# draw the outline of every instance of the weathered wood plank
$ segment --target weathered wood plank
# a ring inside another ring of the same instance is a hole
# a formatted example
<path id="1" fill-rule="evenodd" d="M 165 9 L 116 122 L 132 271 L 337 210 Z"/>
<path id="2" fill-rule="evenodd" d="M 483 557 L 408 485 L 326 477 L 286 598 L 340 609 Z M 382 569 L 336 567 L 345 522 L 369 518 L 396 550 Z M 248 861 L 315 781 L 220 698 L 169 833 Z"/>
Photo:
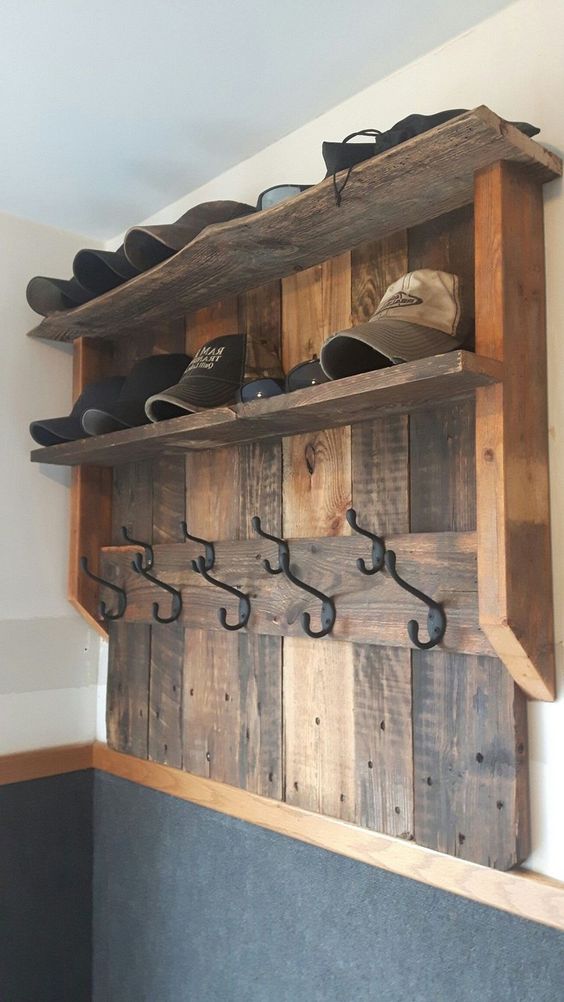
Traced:
<path id="1" fill-rule="evenodd" d="M 154 761 L 180 768 L 183 762 L 182 741 L 182 686 L 184 647 L 184 628 L 182 623 L 176 622 L 169 624 L 153 623 L 151 629 L 151 646 L 148 757 Z M 169 615 L 169 600 L 167 596 L 159 600 L 162 615 Z"/>
<path id="2" fill-rule="evenodd" d="M 290 540 L 291 562 L 297 574 L 336 599 L 338 614 L 333 633 L 324 643 L 316 641 L 316 650 L 322 650 L 325 643 L 342 640 L 406 647 L 410 646 L 406 625 L 409 618 L 422 618 L 421 602 L 398 587 L 387 573 L 362 578 L 355 565 L 358 557 L 370 558 L 369 543 L 357 535 L 352 537 L 331 537 Z M 388 537 L 387 542 L 398 554 L 398 569 L 406 579 L 446 606 L 449 623 L 443 649 L 492 654 L 491 648 L 479 626 L 476 575 L 475 534 L 424 533 Z M 302 612 L 309 611 L 316 622 L 319 615 L 319 602 L 288 581 L 283 575 L 270 576 L 262 567 L 263 556 L 276 563 L 277 547 L 260 540 L 217 542 L 215 570 L 217 577 L 251 595 L 252 610 L 247 632 L 278 636 L 302 636 L 300 619 Z M 232 617 L 237 617 L 237 600 L 222 593 L 193 573 L 189 560 L 200 552 L 194 543 L 155 547 L 155 561 L 162 579 L 181 589 L 185 598 L 181 618 L 184 624 L 213 631 L 222 630 L 217 617 L 217 608 L 224 604 Z M 106 549 L 102 566 L 108 573 L 117 568 L 128 593 L 125 621 L 148 621 L 152 602 L 162 597 L 159 589 L 131 571 L 131 553 L 120 549 Z"/>
<path id="3" fill-rule="evenodd" d="M 217 619 L 217 610 L 228 597 L 207 585 L 212 621 L 187 631 L 184 697 L 185 769 L 270 796 L 282 797 L 281 708 L 281 642 L 277 637 L 230 634 L 223 631 Z M 208 539 L 240 539 L 252 534 L 250 525 L 253 514 L 260 514 L 275 533 L 280 531 L 281 446 L 268 442 L 210 452 L 193 453 L 187 456 L 187 518 L 190 531 Z M 239 328 L 254 336 L 258 347 L 278 348 L 280 332 L 280 292 L 278 283 L 241 298 L 238 303 L 225 303 L 211 315 L 199 314 L 189 322 L 188 341 L 191 350 L 220 333 L 233 333 Z M 201 579 L 191 574 L 199 586 Z"/>
<path id="4" fill-rule="evenodd" d="M 98 619 L 98 586 L 80 569 L 80 557 L 86 555 L 90 569 L 97 573 L 100 547 L 107 544 L 111 537 L 111 492 L 112 476 L 110 470 L 96 466 L 83 466 L 73 471 L 70 494 L 70 521 L 68 571 L 68 597 L 70 602 L 103 637 L 107 636 L 105 625 Z M 87 384 L 101 380 L 112 373 L 112 358 L 111 345 L 98 339 L 82 337 L 75 342 L 73 357 L 73 401 L 77 399 Z"/>
<path id="5" fill-rule="evenodd" d="M 353 649 L 355 673 L 354 711 L 355 715 L 355 754 L 357 774 L 358 823 L 405 839 L 413 836 L 413 765 L 411 707 L 411 656 L 408 648 L 383 648 L 355 645 Z M 396 533 L 409 532 L 409 460 L 408 415 L 391 414 L 353 427 L 351 440 L 353 500 L 359 524 L 386 537 Z M 390 238 L 364 245 L 352 251 L 352 314 L 354 323 L 364 322 L 372 316 L 389 284 L 407 271 L 407 233 L 403 230 Z"/>
<path id="6" fill-rule="evenodd" d="M 164 452 L 216 449 L 228 445 L 265 440 L 362 422 L 387 413 L 401 413 L 435 405 L 441 401 L 473 396 L 475 388 L 499 381 L 502 377 L 502 366 L 494 360 L 482 358 L 468 352 L 454 352 L 328 383 L 267 399 L 203 412 L 136 429 L 112 433 L 99 440 L 92 439 L 35 450 L 31 454 L 32 461 L 60 465 L 76 465 L 84 462 L 111 465 L 160 455 Z"/>
<path id="7" fill-rule="evenodd" d="M 504 391 L 477 394 L 477 449 L 480 610 L 481 622 L 492 644 L 519 685 L 533 698 L 552 700 L 555 695 L 554 633 L 549 508 L 545 287 L 542 189 L 509 164 L 498 164 L 476 178 L 476 284 L 477 292 L 476 347 L 504 363 L 505 373 Z M 534 586 L 524 568 L 534 568 Z"/>
<path id="8" fill-rule="evenodd" d="M 148 757 L 149 702 L 149 673 L 151 653 L 151 629 L 149 625 L 114 622 L 109 625 L 110 642 L 109 646 L 107 702 L 106 709 L 107 743 L 116 750 L 142 758 Z"/>
<path id="9" fill-rule="evenodd" d="M 107 336 L 138 329 L 205 307 L 230 294 L 240 293 L 337 255 L 363 241 L 385 237 L 405 227 L 415 225 L 472 201 L 474 171 L 502 159 L 521 162 L 540 183 L 561 175 L 560 159 L 482 106 L 357 166 L 351 175 L 340 206 L 336 205 L 331 178 L 326 180 L 292 200 L 243 219 L 209 227 L 187 247 L 162 264 L 113 291 L 69 313 L 53 315 L 32 331 L 33 335 L 69 341 L 85 333 Z"/>
<path id="10" fill-rule="evenodd" d="M 446 638 L 441 651 L 413 652 L 413 688 L 415 840 L 434 849 L 443 849 L 484 865 L 511 866 L 520 861 L 526 843 L 527 813 L 522 797 L 526 794 L 526 776 L 519 763 L 526 744 L 523 699 L 501 664 L 492 659 L 441 653 L 448 649 Z M 476 523 L 474 402 L 467 401 L 412 414 L 410 423 L 411 531 L 473 530 Z M 410 268 L 428 264 L 448 271 L 456 269 L 467 277 L 472 269 L 471 217 L 462 209 L 458 216 L 432 222 L 427 233 L 417 232 L 410 244 Z M 475 809 L 475 818 L 468 819 L 468 805 Z M 478 736 L 487 753 L 475 746 Z M 480 768 L 470 768 L 471 761 Z M 497 808 L 498 801 L 507 806 Z"/>
<path id="11" fill-rule="evenodd" d="M 354 670 L 352 649 L 349 644 L 326 643 L 303 637 L 296 606 L 287 617 L 295 623 L 297 635 L 284 641 L 284 678 L 283 689 L 286 785 L 286 800 L 290 803 L 354 821 L 357 813 L 356 774 L 354 752 Z M 350 426 L 283 439 L 283 535 L 340 536 L 350 532 L 344 516 L 351 503 L 351 473 Z M 351 299 L 350 252 L 313 269 L 291 276 L 282 282 L 283 356 L 285 371 L 318 353 L 325 338 L 335 330 L 349 326 L 351 319 Z M 309 559 L 300 569 L 305 578 L 322 587 Z M 301 604 L 305 595 L 293 587 L 294 601 Z M 311 620 L 317 624 L 319 602 Z M 293 567 L 298 568 L 296 551 L 292 555 Z M 282 619 L 285 606 L 281 605 L 279 614 Z"/>

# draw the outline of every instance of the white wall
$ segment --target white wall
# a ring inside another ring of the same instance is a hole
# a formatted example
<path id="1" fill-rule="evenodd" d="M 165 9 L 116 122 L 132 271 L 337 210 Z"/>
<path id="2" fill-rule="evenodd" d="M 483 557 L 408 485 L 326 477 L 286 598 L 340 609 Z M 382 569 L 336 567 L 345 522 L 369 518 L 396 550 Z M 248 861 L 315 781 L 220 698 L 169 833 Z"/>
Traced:
<path id="1" fill-rule="evenodd" d="M 99 649 L 98 638 L 66 601 L 68 526 L 69 470 L 30 465 L 29 452 L 33 444 L 28 432 L 29 422 L 35 418 L 64 415 L 71 409 L 72 355 L 71 347 L 26 338 L 25 333 L 41 319 L 26 305 L 25 290 L 28 279 L 37 274 L 69 276 L 75 251 L 86 242 L 78 236 L 0 214 L 0 326 L 2 334 L 2 364 L 0 368 L 0 451 L 3 482 L 0 494 L 0 541 L 2 560 L 0 579 L 0 755 L 30 748 L 94 739 L 96 723 L 96 702 Z"/>
<path id="2" fill-rule="evenodd" d="M 319 181 L 325 172 L 320 152 L 322 139 L 338 140 L 355 129 L 374 127 L 384 129 L 411 112 L 429 113 L 451 107 L 473 107 L 483 103 L 507 119 L 527 120 L 543 128 L 538 140 L 562 153 L 564 149 L 564 59 L 561 51 L 564 34 L 564 4 L 559 0 L 520 0 L 480 25 L 367 89 L 151 217 L 151 222 L 170 222 L 192 205 L 213 198 L 232 198 L 255 203 L 257 194 L 267 186 L 286 181 L 308 183 Z M 564 761 L 564 658 L 563 653 L 564 543 L 564 202 L 559 181 L 545 189 L 547 267 L 550 441 L 554 575 L 559 698 L 555 704 L 530 704 L 531 774 L 534 851 L 529 866 L 564 881 L 562 768 Z M 534 568 L 523 568 L 524 573 L 534 576 Z"/>

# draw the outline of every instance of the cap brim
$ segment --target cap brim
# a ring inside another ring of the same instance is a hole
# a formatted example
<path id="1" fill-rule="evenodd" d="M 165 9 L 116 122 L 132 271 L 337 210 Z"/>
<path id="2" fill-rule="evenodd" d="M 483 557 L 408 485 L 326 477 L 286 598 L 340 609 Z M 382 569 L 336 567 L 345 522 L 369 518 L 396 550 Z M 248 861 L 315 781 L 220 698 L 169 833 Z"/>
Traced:
<path id="1" fill-rule="evenodd" d="M 46 447 L 80 439 L 86 437 L 86 433 L 83 429 L 79 418 L 70 415 L 65 417 L 34 421 L 30 425 L 30 434 L 36 443 Z"/>
<path id="2" fill-rule="evenodd" d="M 26 296 L 28 304 L 33 311 L 43 316 L 47 316 L 53 313 L 68 310 L 89 301 L 94 297 L 93 293 L 81 287 L 75 279 L 66 280 L 40 276 L 36 276 L 29 281 L 26 291 Z"/>
<path id="3" fill-rule="evenodd" d="M 73 264 L 73 273 L 78 282 L 85 288 L 97 295 L 107 292 L 135 276 L 140 272 L 127 260 L 123 251 L 111 252 L 93 249 L 84 249 L 76 253 Z"/>
<path id="4" fill-rule="evenodd" d="M 144 401 L 117 401 L 111 408 L 103 409 L 91 408 L 86 410 L 82 416 L 82 427 L 88 435 L 95 436 L 106 434 L 116 431 L 139 426 L 147 423 L 147 416 L 145 412 Z"/>
<path id="5" fill-rule="evenodd" d="M 332 380 L 383 367 L 392 363 L 412 361 L 425 357 L 448 352 L 461 346 L 462 340 L 436 329 L 400 320 L 385 319 L 368 322 L 335 334 L 321 348 L 320 359 L 323 370 Z"/>
<path id="6" fill-rule="evenodd" d="M 164 420 L 187 413 L 191 413 L 206 409 L 228 405 L 236 402 L 237 394 L 240 387 L 232 381 L 211 378 L 208 374 L 204 377 L 195 375 L 185 379 L 180 383 L 162 392 L 149 397 L 145 404 L 145 411 L 150 420 L 154 422 Z"/>

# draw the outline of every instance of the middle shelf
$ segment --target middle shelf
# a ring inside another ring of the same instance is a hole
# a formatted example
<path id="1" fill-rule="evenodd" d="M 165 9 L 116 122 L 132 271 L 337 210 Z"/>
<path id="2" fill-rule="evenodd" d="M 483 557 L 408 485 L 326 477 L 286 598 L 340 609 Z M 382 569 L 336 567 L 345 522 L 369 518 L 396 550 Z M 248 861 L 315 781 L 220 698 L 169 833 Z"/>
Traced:
<path id="1" fill-rule="evenodd" d="M 456 351 L 334 381 L 272 398 L 203 411 L 163 422 L 33 450 L 30 456 L 33 462 L 55 465 L 77 466 L 82 464 L 110 466 L 153 458 L 167 452 L 211 449 L 358 423 L 386 413 L 408 411 L 469 395 L 477 387 L 502 381 L 503 363 L 466 351 Z"/>

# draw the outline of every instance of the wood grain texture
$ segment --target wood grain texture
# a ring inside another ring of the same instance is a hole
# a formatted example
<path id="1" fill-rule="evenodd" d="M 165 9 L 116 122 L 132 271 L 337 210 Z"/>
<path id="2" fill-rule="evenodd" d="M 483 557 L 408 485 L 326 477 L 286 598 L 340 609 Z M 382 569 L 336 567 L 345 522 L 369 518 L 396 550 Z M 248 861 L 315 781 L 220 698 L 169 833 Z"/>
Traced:
<path id="1" fill-rule="evenodd" d="M 177 622 L 169 624 L 153 623 L 151 627 L 151 644 L 148 757 L 155 761 L 181 768 L 183 760 L 182 717 L 183 668 L 185 638 L 183 624 Z M 166 595 L 161 604 L 161 615 L 169 615 L 169 599 Z M 166 608 L 163 612 L 163 606 L 166 602 Z"/>
<path id="2" fill-rule="evenodd" d="M 497 660 L 453 654 L 413 651 L 413 687 L 415 837 L 420 844 L 458 854 L 479 863 L 506 868 L 519 862 L 527 851 L 528 819 L 526 769 L 520 767 L 526 743 L 523 697 Z M 415 413 L 410 418 L 411 532 L 473 531 L 476 521 L 474 401 L 469 400 Z M 430 224 L 427 232 L 418 231 L 410 243 L 410 267 L 419 267 L 428 262 L 447 271 L 457 268 L 467 279 L 473 269 L 472 217 L 465 209 Z"/>
<path id="3" fill-rule="evenodd" d="M 92 768 L 93 762 L 93 743 L 80 743 L 70 745 L 42 748 L 0 756 L 0 786 L 16 783 L 25 782 Z"/>
<path id="4" fill-rule="evenodd" d="M 354 666 L 351 644 L 326 643 L 301 636 L 298 609 L 286 616 L 298 625 L 298 636 L 284 641 L 284 748 L 286 775 L 286 798 L 288 802 L 350 820 L 356 819 L 356 777 L 354 743 Z M 351 503 L 351 474 L 350 427 L 345 427 L 283 439 L 283 536 L 346 536 L 350 531 L 344 516 Z M 282 354 L 285 371 L 318 353 L 325 338 L 337 329 L 349 326 L 351 318 L 351 285 L 350 252 L 308 271 L 291 276 L 282 282 Z M 291 555 L 294 571 L 321 588 L 309 559 L 298 568 L 295 549 Z M 304 596 L 292 585 L 297 603 Z M 317 609 L 311 621 L 317 624 Z"/>
<path id="5" fill-rule="evenodd" d="M 413 843 L 365 829 L 331 817 L 326 817 L 205 778 L 117 753 L 103 745 L 94 744 L 93 757 L 95 768 L 146 787 L 245 821 L 368 864 L 536 922 L 564 930 L 564 884 L 532 872 L 518 871 L 503 872 L 429 850 Z"/>
<path id="6" fill-rule="evenodd" d="M 151 656 L 151 626 L 138 623 L 112 622 L 109 627 L 108 675 L 106 707 L 106 731 L 108 744 L 117 750 L 142 758 L 147 758 L 148 753 L 150 664 Z"/>
<path id="7" fill-rule="evenodd" d="M 403 838 L 413 838 L 413 762 L 411 704 L 411 657 L 409 648 L 355 645 L 353 649 L 355 680 L 354 702 L 355 722 L 355 752 L 357 775 L 358 823 Z M 360 525 L 385 537 L 409 531 L 409 418 L 407 414 L 392 414 L 351 427 L 352 499 Z M 356 248 L 352 253 L 352 316 L 354 324 L 366 321 L 373 315 L 387 287 L 407 270 L 407 233 L 402 231 L 391 237 Z M 379 622 L 379 610 L 372 608 L 373 618 Z"/>
<path id="8" fill-rule="evenodd" d="M 509 164 L 501 163 L 478 175 L 476 182 L 476 348 L 504 362 L 505 378 L 503 392 L 477 393 L 477 450 L 480 613 L 483 628 L 513 677 L 530 697 L 547 700 L 555 699 L 554 633 L 549 511 L 545 285 L 542 188 Z M 534 587 L 523 569 L 534 568 Z"/>
<path id="9" fill-rule="evenodd" d="M 292 566 L 303 579 L 311 578 L 324 593 L 334 596 L 339 612 L 332 635 L 315 645 L 318 650 L 338 639 L 403 647 L 411 646 L 405 626 L 409 618 L 421 618 L 421 602 L 399 587 L 387 573 L 361 578 L 355 563 L 359 557 L 369 558 L 370 545 L 357 534 L 350 537 L 314 537 L 289 540 Z M 423 533 L 387 537 L 388 544 L 398 555 L 398 569 L 412 583 L 445 604 L 449 621 L 448 635 L 443 642 L 445 650 L 492 654 L 492 650 L 478 624 L 476 542 L 475 533 Z M 215 571 L 219 579 L 251 595 L 252 615 L 246 628 L 247 632 L 275 636 L 302 636 L 301 613 L 308 610 L 315 620 L 319 614 L 319 601 L 280 575 L 268 575 L 262 566 L 262 558 L 277 559 L 277 546 L 258 540 L 216 542 Z M 234 618 L 237 614 L 237 601 L 194 574 L 190 562 L 201 550 L 195 543 L 155 546 L 155 563 L 163 580 L 182 590 L 184 601 L 180 622 L 196 628 L 223 632 L 217 616 L 218 605 L 225 605 Z M 160 589 L 132 571 L 130 549 L 121 547 L 105 549 L 102 564 L 105 573 L 117 576 L 129 595 L 124 622 L 150 622 L 152 602 L 163 597 Z"/>
<path id="10" fill-rule="evenodd" d="M 351 377 L 263 400 L 205 411 L 149 426 L 112 433 L 99 438 L 34 450 L 31 455 L 32 461 L 57 465 L 75 465 L 83 463 L 114 465 L 155 457 L 167 452 L 220 449 L 228 445 L 248 443 L 321 430 L 369 420 L 381 414 L 406 412 L 435 405 L 442 400 L 472 396 L 475 388 L 499 381 L 502 377 L 502 366 L 498 362 L 462 351 L 454 352 Z"/>
<path id="11" fill-rule="evenodd" d="M 98 615 L 98 586 L 83 573 L 80 567 L 80 556 L 86 556 L 91 570 L 97 572 L 100 547 L 108 543 L 111 537 L 111 471 L 101 467 L 83 465 L 72 472 L 69 513 L 68 597 L 71 604 L 103 637 L 107 638 L 107 630 Z M 87 384 L 99 381 L 112 373 L 112 358 L 111 345 L 98 339 L 80 338 L 74 343 L 73 360 L 73 402 L 77 399 Z"/>
<path id="12" fill-rule="evenodd" d="M 240 293 L 331 258 L 366 240 L 385 237 L 407 226 L 414 226 L 472 201 L 474 171 L 502 159 L 520 162 L 541 183 L 561 175 L 562 167 L 560 159 L 482 106 L 358 165 L 352 172 L 340 206 L 336 205 L 331 178 L 283 204 L 233 222 L 211 226 L 171 259 L 88 304 L 44 320 L 32 335 L 69 341 L 87 332 L 101 337 L 134 331 L 209 305 L 231 294 Z"/>
<path id="13" fill-rule="evenodd" d="M 281 642 L 277 637 L 239 635 L 223 631 L 217 619 L 217 609 L 226 602 L 227 596 L 207 584 L 212 623 L 195 624 L 188 630 L 184 674 L 184 732 L 185 768 L 275 797 L 282 797 Z M 187 519 L 190 532 L 211 540 L 247 538 L 251 534 L 251 517 L 259 513 L 274 533 L 280 530 L 281 445 L 269 442 L 189 454 L 186 458 Z M 253 336 L 256 345 L 279 350 L 280 330 L 280 295 L 279 282 L 220 305 L 215 311 L 202 311 L 188 320 L 187 344 L 190 352 L 216 335 L 234 333 L 238 328 Z M 200 586 L 203 581 L 192 573 L 191 578 Z M 224 572 L 216 564 L 218 577 Z"/>

